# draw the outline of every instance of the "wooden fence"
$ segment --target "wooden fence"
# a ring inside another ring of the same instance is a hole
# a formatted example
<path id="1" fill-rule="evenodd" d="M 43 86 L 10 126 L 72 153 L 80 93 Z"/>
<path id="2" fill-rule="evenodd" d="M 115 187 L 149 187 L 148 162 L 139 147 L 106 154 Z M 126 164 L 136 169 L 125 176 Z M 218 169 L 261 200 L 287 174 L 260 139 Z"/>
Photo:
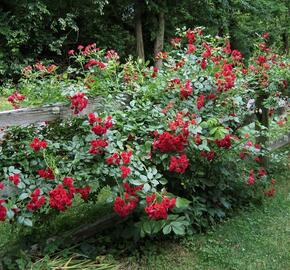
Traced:
<path id="1" fill-rule="evenodd" d="M 1 136 L 1 128 L 3 128 L 20 125 L 26 125 L 69 118 L 75 116 L 68 105 L 60 104 L 56 104 L 34 108 L 29 108 L 0 112 L 0 138 Z M 77 242 L 91 236 L 97 232 L 99 232 L 110 225 L 115 224 L 121 221 L 116 214 L 110 214 L 99 220 L 94 223 L 89 225 L 85 224 L 68 233 L 62 241 L 68 243 Z M 85 115 L 94 111 L 98 111 L 106 109 L 106 103 L 104 99 L 100 98 L 98 99 L 90 100 L 87 107 L 79 115 Z M 262 113 L 257 108 L 256 111 L 243 125 L 247 125 L 254 121 L 257 119 L 263 124 L 268 124 L 268 119 L 264 108 L 262 108 Z M 272 151 L 290 143 L 290 133 L 289 133 L 268 144 L 268 146 Z M 123 95 L 114 99 L 115 103 L 113 108 L 121 107 L 128 103 L 130 97 L 126 95 Z"/>
<path id="2" fill-rule="evenodd" d="M 69 106 L 65 104 L 59 103 L 60 104 L 49 105 L 33 108 L 26 108 L 0 112 L 0 140 L 4 133 L 3 131 L 1 134 L 1 129 L 8 127 L 20 125 L 27 125 L 52 121 L 70 118 L 71 117 L 77 117 L 73 113 Z M 96 98 L 98 99 L 89 100 L 88 105 L 79 115 L 85 115 L 91 112 L 103 110 L 107 108 L 104 98 Z M 288 134 L 284 135 L 279 138 L 268 143 L 269 150 L 275 150 L 286 145 L 290 143 L 290 131 Z M 263 125 L 268 126 L 268 119 L 266 115 L 258 109 L 256 111 L 243 125 L 247 125 L 254 121 L 257 118 Z M 127 95 L 119 95 L 115 100 L 114 108 L 124 106 L 131 98 Z M 262 140 L 266 140 L 263 137 Z"/>

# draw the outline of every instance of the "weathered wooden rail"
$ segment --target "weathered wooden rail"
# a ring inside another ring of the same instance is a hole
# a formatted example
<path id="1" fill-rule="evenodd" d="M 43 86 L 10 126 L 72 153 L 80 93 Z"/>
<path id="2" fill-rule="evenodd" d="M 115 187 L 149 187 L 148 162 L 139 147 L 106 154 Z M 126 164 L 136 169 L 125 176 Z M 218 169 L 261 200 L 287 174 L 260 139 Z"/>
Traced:
<path id="1" fill-rule="evenodd" d="M 0 112 L 0 128 L 12 126 L 23 125 L 27 125 L 42 122 L 58 120 L 60 119 L 64 119 L 75 116 L 69 106 L 64 104 L 59 104 L 49 105 L 40 107 L 32 108 L 26 108 Z M 79 115 L 84 115 L 92 111 L 104 108 L 102 104 L 103 99 L 97 99 L 88 101 L 88 105 Z"/>
<path id="2" fill-rule="evenodd" d="M 67 104 L 59 103 L 59 104 L 40 106 L 42 107 L 29 108 L 25 108 L 8 111 L 0 112 L 0 113 L 0 140 L 4 133 L 1 130 L 8 127 L 21 125 L 24 126 L 32 124 L 47 122 L 66 119 L 76 116 Z M 91 112 L 104 110 L 109 107 L 106 104 L 105 99 L 101 97 L 89 100 L 87 107 L 79 114 L 77 116 L 81 115 L 86 115 Z M 282 136 L 276 140 L 268 143 L 268 147 L 272 150 L 275 150 L 286 145 L 290 143 L 290 132 Z M 120 95 L 115 98 L 113 108 L 119 108 L 123 106 L 130 101 L 130 96 L 123 94 L 125 95 Z M 242 125 L 247 125 L 256 120 L 254 115 L 260 115 L 257 111 Z M 110 108 L 112 108 L 111 104 Z"/>
<path id="3" fill-rule="evenodd" d="M 43 122 L 66 119 L 72 117 L 76 117 L 71 110 L 69 105 L 61 103 L 57 103 L 59 104 L 48 105 L 32 108 L 25 108 L 7 111 L 0 112 L 0 128 L 21 125 L 26 125 Z M 94 99 L 90 99 L 86 108 L 81 112 L 77 116 L 81 115 L 85 115 L 91 112 L 103 110 L 107 108 L 120 108 L 130 101 L 130 96 L 126 94 L 118 94 L 112 101 L 113 105 L 109 106 L 104 97 L 99 97 Z"/>
<path id="4" fill-rule="evenodd" d="M 272 151 L 276 150 L 288 144 L 290 144 L 290 132 L 287 134 L 282 136 L 277 139 L 270 142 L 269 141 L 268 148 Z"/>

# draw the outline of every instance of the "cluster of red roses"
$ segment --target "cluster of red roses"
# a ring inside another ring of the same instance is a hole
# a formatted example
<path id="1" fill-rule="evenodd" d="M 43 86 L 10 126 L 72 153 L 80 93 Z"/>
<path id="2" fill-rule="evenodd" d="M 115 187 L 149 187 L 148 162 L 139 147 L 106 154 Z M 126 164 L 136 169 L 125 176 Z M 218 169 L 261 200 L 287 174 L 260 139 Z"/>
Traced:
<path id="1" fill-rule="evenodd" d="M 157 67 L 153 67 L 153 71 L 150 76 L 153 78 L 157 77 L 158 72 L 158 68 Z"/>
<path id="2" fill-rule="evenodd" d="M 84 55 L 86 56 L 92 54 L 90 53 L 94 53 L 100 50 L 101 49 L 96 47 L 96 43 L 91 43 L 93 44 L 89 44 L 86 46 L 80 45 L 76 48 L 79 50 L 80 54 Z M 75 51 L 74 50 L 70 50 L 69 49 L 68 54 L 71 55 L 75 54 Z"/>
<path id="3" fill-rule="evenodd" d="M 217 87 L 217 91 L 223 92 L 221 91 L 227 91 L 235 86 L 236 75 L 233 72 L 233 65 L 231 64 L 227 64 L 225 59 L 224 62 L 221 67 L 221 71 L 215 73 L 215 78 L 217 79 L 216 84 L 218 88 Z"/>
<path id="4" fill-rule="evenodd" d="M 89 143 L 91 143 L 91 146 L 89 150 L 89 153 L 94 154 L 102 154 L 104 152 L 104 148 L 108 146 L 108 141 L 106 139 L 102 139 L 100 138 L 98 139 L 93 140 Z"/>
<path id="5" fill-rule="evenodd" d="M 69 177 L 65 177 L 63 180 L 63 184 L 61 184 L 57 185 L 57 187 L 49 192 L 49 201 L 51 208 L 54 208 L 59 210 L 60 211 L 64 211 L 72 204 L 72 200 L 75 194 L 78 193 L 80 194 L 83 200 L 87 200 L 91 189 L 89 186 L 87 186 L 83 188 L 76 188 L 73 183 L 73 178 Z"/>
<path id="6" fill-rule="evenodd" d="M 155 150 L 159 150 L 159 151 L 164 153 L 169 152 L 182 152 L 184 149 L 187 142 L 187 136 L 181 133 L 182 134 L 177 135 L 173 135 L 170 133 L 166 131 L 161 134 L 156 134 L 156 137 L 153 143 L 153 149 Z"/>
<path id="7" fill-rule="evenodd" d="M 189 161 L 186 155 L 184 154 L 181 155 L 177 157 L 175 156 L 173 156 L 170 158 L 169 171 L 174 172 L 180 173 L 183 174 L 186 170 L 189 165 Z"/>
<path id="8" fill-rule="evenodd" d="M 213 150 L 209 150 L 211 151 L 206 152 L 208 151 L 201 151 L 200 154 L 203 158 L 204 157 L 209 161 L 213 160 L 216 154 L 217 153 Z"/>
<path id="9" fill-rule="evenodd" d="M 113 125 L 111 116 L 109 116 L 104 120 L 100 117 L 96 116 L 94 113 L 90 113 L 88 116 L 89 123 L 94 126 L 91 129 L 96 135 L 101 136 L 106 134 L 108 129 L 112 127 Z M 104 153 L 104 149 L 108 146 L 108 140 L 106 139 L 99 138 L 91 141 L 91 146 L 89 150 L 89 153 L 94 154 L 102 154 Z"/>
<path id="10" fill-rule="evenodd" d="M 189 125 L 192 124 L 192 125 L 196 124 L 196 120 L 194 119 L 196 116 L 196 114 L 194 114 L 190 115 L 187 111 L 187 113 L 181 112 L 177 112 L 174 120 L 168 122 L 168 127 L 169 125 L 170 130 L 175 131 L 177 130 L 177 128 L 181 129 L 182 132 L 185 137 L 187 137 L 189 133 L 188 130 Z M 158 134 L 159 133 L 155 134 L 158 135 Z"/>
<path id="11" fill-rule="evenodd" d="M 85 69 L 87 69 L 92 66 L 97 66 L 101 69 L 104 69 L 106 67 L 105 63 L 98 61 L 94 59 L 90 59 L 84 66 Z"/>
<path id="12" fill-rule="evenodd" d="M 62 184 L 58 184 L 57 187 L 49 192 L 49 197 L 50 197 L 49 201 L 51 208 L 54 208 L 59 210 L 60 211 L 65 211 L 69 205 L 71 207 L 73 194 L 68 191 L 65 189 L 64 188 Z"/>
<path id="13" fill-rule="evenodd" d="M 188 78 L 185 83 L 185 84 L 180 86 L 180 95 L 181 99 L 186 99 L 192 94 L 193 90 L 192 85 L 191 87 L 191 82 Z"/>
<path id="14" fill-rule="evenodd" d="M 79 113 L 84 109 L 86 108 L 88 103 L 88 99 L 85 95 L 85 93 L 77 93 L 71 97 L 70 98 L 71 103 L 71 107 L 70 107 L 74 114 L 78 114 Z"/>
<path id="15" fill-rule="evenodd" d="M 16 187 L 20 182 L 20 174 L 16 173 L 17 174 L 10 175 L 8 178 L 9 180 L 13 182 Z"/>
<path id="16" fill-rule="evenodd" d="M 36 152 L 41 151 L 39 150 L 43 149 L 47 148 L 47 142 L 45 140 L 41 140 L 37 137 L 36 136 L 30 144 L 30 148 L 31 148 Z"/>
<path id="17" fill-rule="evenodd" d="M 121 178 L 125 179 L 131 172 L 131 169 L 128 167 L 123 165 L 126 165 L 130 163 L 132 154 L 132 151 L 128 151 L 128 152 L 123 151 L 121 154 L 115 153 L 110 156 L 107 158 L 106 159 L 106 163 L 109 165 L 118 165 L 123 164 L 119 167 L 122 173 L 121 174 Z"/>
<path id="18" fill-rule="evenodd" d="M 266 191 L 265 191 L 264 195 L 265 193 L 265 196 L 269 197 L 273 197 L 274 196 L 276 191 L 275 188 L 272 188 L 270 189 Z"/>
<path id="19" fill-rule="evenodd" d="M 10 102 L 14 108 L 15 109 L 19 108 L 19 103 L 25 99 L 26 97 L 17 92 L 15 92 L 7 98 L 8 102 Z"/>
<path id="20" fill-rule="evenodd" d="M 274 67 L 279 65 L 279 69 L 283 69 L 287 68 L 287 64 L 281 61 L 277 61 L 277 59 L 278 55 L 276 53 L 272 53 L 270 48 L 267 47 L 267 43 L 262 41 L 259 45 L 259 50 L 260 48 L 261 54 L 257 56 L 256 55 L 255 61 L 257 65 L 250 65 L 249 68 L 253 73 L 258 75 L 260 76 L 259 80 L 262 87 L 267 87 L 269 84 L 269 78 L 271 77 L 269 71 L 271 68 L 271 63 Z M 284 84 L 284 88 L 287 88 L 287 82 L 285 86 L 283 81 L 284 80 L 280 81 L 281 85 L 283 85 Z M 263 35 L 263 39 L 267 40 L 268 38 Z M 277 92 L 276 95 L 280 94 L 281 93 Z"/>
<path id="21" fill-rule="evenodd" d="M 134 187 L 131 186 L 127 183 L 123 183 L 123 187 L 125 191 L 122 197 L 118 196 L 115 200 L 114 204 L 113 209 L 120 217 L 124 217 L 128 215 L 133 212 L 133 210 L 137 207 L 137 203 L 140 201 L 136 192 L 142 189 L 143 185 Z"/>
<path id="22" fill-rule="evenodd" d="M 199 111 L 202 107 L 204 107 L 205 103 L 205 96 L 203 95 L 199 95 L 197 98 L 197 107 Z"/>
<path id="23" fill-rule="evenodd" d="M 33 67 L 34 67 L 36 71 L 41 71 L 42 74 L 44 72 L 51 73 L 57 69 L 57 66 L 55 64 L 51 64 L 47 66 L 46 66 L 40 62 L 36 62 L 33 66 L 29 65 L 23 68 L 22 72 L 25 77 L 29 77 L 30 73 L 33 71 Z"/>
<path id="24" fill-rule="evenodd" d="M 162 196 L 162 198 L 161 202 L 158 202 L 156 198 L 157 197 L 155 193 L 154 192 L 151 196 L 147 195 L 146 197 L 146 201 L 147 205 L 145 208 L 145 211 L 150 219 L 156 220 L 163 219 L 167 219 L 168 214 L 168 210 L 172 210 L 175 206 L 176 202 L 176 199 L 175 198 L 171 198 L 171 199 L 164 196 Z"/>
<path id="25" fill-rule="evenodd" d="M 31 211 L 37 210 L 38 209 L 43 205 L 45 204 L 45 197 L 44 195 L 40 196 L 41 190 L 38 188 L 37 187 L 30 195 L 31 201 L 27 203 L 26 208 Z"/>
<path id="26" fill-rule="evenodd" d="M 44 170 L 46 169 L 41 169 L 37 170 L 38 175 L 42 178 L 53 180 L 55 179 L 54 173 L 53 172 L 51 168 L 47 168 L 49 169 Z"/>
<path id="27" fill-rule="evenodd" d="M 215 142 L 218 147 L 221 148 L 229 149 L 231 146 L 232 145 L 231 140 L 231 136 L 230 134 L 226 134 L 224 138 L 220 140 L 216 139 Z"/>
<path id="28" fill-rule="evenodd" d="M 96 116 L 94 113 L 90 113 L 88 116 L 89 123 L 94 126 L 91 129 L 95 134 L 100 136 L 106 134 L 107 130 L 113 126 L 112 118 L 113 117 L 109 116 L 105 119 L 104 120 L 100 117 Z"/>
<path id="29" fill-rule="evenodd" d="M 108 50 L 106 53 L 105 57 L 108 61 L 112 60 L 115 61 L 119 60 L 120 57 L 119 57 L 118 53 L 114 50 L 110 49 L 112 50 Z"/>
<path id="30" fill-rule="evenodd" d="M 174 172 L 181 173 L 181 174 L 185 172 L 189 165 L 188 157 L 184 154 L 181 154 L 184 150 L 188 142 L 189 131 L 188 130 L 189 125 L 192 124 L 192 125 L 196 124 L 196 120 L 193 118 L 196 116 L 195 114 L 191 115 L 188 113 L 181 112 L 177 112 L 174 120 L 168 122 L 168 125 L 171 131 L 175 132 L 180 129 L 180 133 L 177 135 L 166 131 L 160 134 L 158 132 L 154 132 L 155 138 L 153 142 L 153 149 L 154 151 L 158 150 L 164 153 L 172 152 L 176 152 L 180 154 L 179 156 L 171 156 L 169 164 L 169 171 Z"/>
<path id="31" fill-rule="evenodd" d="M 114 205 L 114 210 L 119 216 L 124 217 L 132 213 L 137 206 L 139 200 L 138 196 L 136 192 L 142 189 L 143 185 L 138 186 L 134 187 L 131 186 L 127 183 L 123 183 L 124 193 L 122 197 L 118 196 L 115 200 Z M 147 195 L 146 200 L 147 205 L 144 209 L 150 219 L 158 220 L 159 219 L 167 219 L 168 211 L 173 209 L 176 203 L 176 198 L 169 198 L 162 196 L 161 203 L 157 201 L 155 192 L 151 196 Z"/>

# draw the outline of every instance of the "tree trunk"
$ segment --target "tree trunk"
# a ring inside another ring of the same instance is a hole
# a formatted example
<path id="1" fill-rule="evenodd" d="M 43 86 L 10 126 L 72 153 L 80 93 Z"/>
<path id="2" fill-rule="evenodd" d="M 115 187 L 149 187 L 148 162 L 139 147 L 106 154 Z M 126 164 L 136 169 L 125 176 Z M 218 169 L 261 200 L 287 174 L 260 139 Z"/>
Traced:
<path id="1" fill-rule="evenodd" d="M 286 54 L 287 56 L 289 49 L 289 37 L 287 32 L 284 32 L 282 35 L 283 46 L 283 50 Z"/>
<path id="2" fill-rule="evenodd" d="M 144 45 L 143 39 L 142 20 L 142 9 L 140 0 L 137 0 L 136 2 L 135 25 L 136 37 L 137 55 L 138 58 L 143 60 L 143 61 L 145 60 Z"/>
<path id="3" fill-rule="evenodd" d="M 237 26 L 235 19 L 236 18 L 230 18 L 229 29 L 230 41 L 231 49 L 234 49 L 232 50 L 238 49 L 238 40 L 235 34 Z"/>
<path id="4" fill-rule="evenodd" d="M 154 47 L 154 54 L 155 56 L 160 52 L 163 50 L 164 45 L 164 41 L 165 23 L 165 16 L 164 11 L 160 11 L 158 14 L 158 28 L 156 37 Z M 155 67 L 159 68 L 162 64 L 162 59 L 158 59 L 155 63 Z"/>

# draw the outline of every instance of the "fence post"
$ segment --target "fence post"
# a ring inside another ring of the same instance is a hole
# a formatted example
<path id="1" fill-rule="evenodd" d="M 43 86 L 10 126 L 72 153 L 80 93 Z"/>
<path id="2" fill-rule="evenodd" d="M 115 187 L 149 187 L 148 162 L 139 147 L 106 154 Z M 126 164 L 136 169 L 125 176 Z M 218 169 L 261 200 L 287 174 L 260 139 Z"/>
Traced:
<path id="1" fill-rule="evenodd" d="M 268 95 L 263 93 L 263 94 L 258 95 L 258 96 L 255 103 L 256 103 L 256 109 L 255 111 L 258 122 L 258 123 L 255 124 L 255 130 L 259 132 L 259 133 L 262 131 L 261 126 L 261 125 L 267 128 L 269 128 L 269 117 L 268 110 L 263 104 L 264 100 L 267 99 Z M 265 148 L 268 143 L 268 137 L 265 135 L 261 134 L 260 133 L 256 138 L 256 143 L 261 145 L 263 150 L 263 147 L 265 150 Z M 261 165 L 266 168 L 268 167 L 269 163 L 269 158 L 268 156 L 265 156 L 261 157 Z"/>

